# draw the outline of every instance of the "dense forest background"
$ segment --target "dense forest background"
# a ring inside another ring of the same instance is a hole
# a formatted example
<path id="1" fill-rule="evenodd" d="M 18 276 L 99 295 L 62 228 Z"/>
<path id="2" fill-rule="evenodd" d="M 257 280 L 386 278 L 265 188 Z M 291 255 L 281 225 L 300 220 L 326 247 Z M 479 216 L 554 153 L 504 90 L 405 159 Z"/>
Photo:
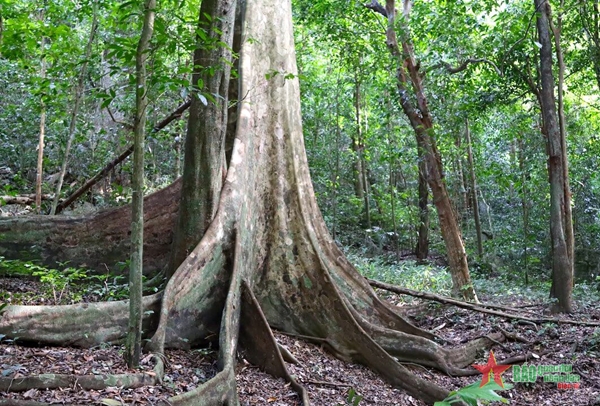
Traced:
<path id="1" fill-rule="evenodd" d="M 538 101 L 533 90 L 539 81 L 539 42 L 535 24 L 536 15 L 532 1 L 456 1 L 414 1 L 407 24 L 436 131 L 435 135 L 443 166 L 447 188 L 460 223 L 472 271 L 525 283 L 548 282 L 551 268 L 550 205 L 546 144 Z M 419 156 L 414 133 L 401 108 L 393 57 L 386 46 L 385 20 L 373 10 L 358 2 L 305 1 L 294 1 L 295 33 L 301 86 L 305 142 L 317 199 L 328 227 L 339 244 L 357 254 L 356 261 L 367 255 L 388 263 L 397 258 L 413 258 L 423 220 L 419 200 Z M 50 213 L 56 191 L 62 200 L 131 146 L 134 104 L 135 50 L 142 21 L 137 3 L 98 0 L 37 2 L 5 0 L 0 7 L 0 149 L 3 202 L 10 203 L 10 197 L 34 194 L 37 168 L 41 164 L 42 213 Z M 576 280 L 593 282 L 600 272 L 599 117 L 600 53 L 598 4 L 593 0 L 552 1 L 554 26 L 564 54 L 564 111 L 574 227 Z M 148 128 L 152 129 L 189 99 L 191 59 L 198 1 L 163 1 L 157 14 L 149 61 Z M 166 186 L 181 174 L 185 120 L 174 120 L 164 128 L 149 132 L 146 142 L 146 192 Z M 126 160 L 114 168 L 66 212 L 82 213 L 131 201 L 131 162 Z M 433 202 L 429 196 L 429 254 L 443 260 L 445 250 Z M 24 210 L 23 206 L 3 205 L 3 216 Z M 206 103 L 216 96 L 201 91 L 198 97 Z M 67 168 L 62 182 L 61 166 Z M 43 149 L 39 160 L 41 133 Z M 481 228 L 479 248 L 477 227 Z"/>

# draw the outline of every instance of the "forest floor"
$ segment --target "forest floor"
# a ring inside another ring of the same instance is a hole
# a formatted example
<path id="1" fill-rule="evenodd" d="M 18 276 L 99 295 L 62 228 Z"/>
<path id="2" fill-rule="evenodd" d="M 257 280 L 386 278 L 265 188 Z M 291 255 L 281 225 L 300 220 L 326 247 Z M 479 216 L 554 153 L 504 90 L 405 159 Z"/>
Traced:
<path id="1" fill-rule="evenodd" d="M 504 383 L 514 385 L 512 389 L 500 392 L 512 405 L 600 405 L 600 328 L 566 324 L 536 323 L 508 319 L 430 302 L 411 300 L 407 307 L 405 297 L 380 291 L 385 300 L 406 309 L 415 325 L 435 332 L 448 346 L 457 345 L 502 329 L 513 337 L 493 347 L 498 364 L 512 357 L 526 357 L 528 365 L 564 365 L 580 378 L 579 389 L 559 389 L 556 383 L 545 383 L 541 376 L 532 383 L 515 383 L 511 368 L 502 375 Z M 348 405 L 424 405 L 423 403 L 392 387 L 367 368 L 338 360 L 319 347 L 292 336 L 276 334 L 277 340 L 293 354 L 299 364 L 288 364 L 291 375 L 307 388 L 312 404 L 317 406 Z M 84 391 L 73 388 L 46 390 L 31 389 L 25 392 L 0 392 L 0 400 L 31 400 L 54 404 L 152 405 L 171 396 L 193 389 L 216 374 L 216 352 L 209 348 L 189 351 L 171 350 L 165 354 L 168 361 L 163 384 L 135 389 L 110 388 L 100 391 Z M 108 345 L 90 349 L 21 346 L 16 342 L 0 339 L 0 371 L 4 377 L 19 378 L 43 373 L 92 374 L 125 373 L 127 369 L 123 361 L 122 347 Z M 298 398 L 289 385 L 264 373 L 244 360 L 240 354 L 237 379 L 241 405 L 299 405 Z M 27 304 L 48 304 L 53 298 L 39 294 L 48 290 L 37 281 L 19 278 L 0 278 L 0 291 L 9 302 Z M 512 293 L 479 298 L 486 303 L 509 304 L 525 316 L 546 316 L 547 302 L 534 301 Z M 416 365 L 406 365 L 413 372 L 444 387 L 454 390 L 481 380 L 481 375 L 453 378 L 434 370 Z M 571 319 L 600 322 L 600 303 L 596 301 L 579 301 Z M 489 353 L 482 353 L 477 364 L 486 364 Z M 152 369 L 147 358 L 141 368 Z M 83 296 L 84 301 L 94 298 Z"/>

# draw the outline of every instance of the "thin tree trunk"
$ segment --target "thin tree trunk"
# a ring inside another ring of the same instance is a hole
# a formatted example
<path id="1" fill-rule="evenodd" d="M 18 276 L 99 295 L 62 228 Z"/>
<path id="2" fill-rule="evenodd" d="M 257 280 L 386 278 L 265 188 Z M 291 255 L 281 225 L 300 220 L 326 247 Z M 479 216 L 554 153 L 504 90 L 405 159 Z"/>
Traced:
<path id="1" fill-rule="evenodd" d="M 362 150 L 363 146 L 362 141 L 362 128 L 361 123 L 360 100 L 360 83 L 357 77 L 355 75 L 355 87 L 354 100 L 356 119 L 356 133 L 352 137 L 352 148 L 354 155 L 353 159 L 354 161 L 354 188 L 356 197 L 364 201 L 365 197 L 365 189 L 363 173 L 364 173 L 363 169 Z"/>
<path id="2" fill-rule="evenodd" d="M 42 192 L 43 166 L 45 130 L 46 112 L 46 108 L 44 100 L 44 93 L 43 91 L 40 102 L 41 106 L 38 145 L 38 152 L 36 174 L 36 200 L 35 198 L 36 205 L 35 210 L 36 214 L 40 214 L 41 210 Z M 41 57 L 40 78 L 43 80 L 46 76 L 46 55 L 45 57 L 46 49 L 46 37 L 42 34 L 40 49 L 41 47 Z M 42 9 L 39 16 L 39 20 L 43 23 L 44 19 L 44 9 Z"/>
<path id="3" fill-rule="evenodd" d="M 430 225 L 428 200 L 429 196 L 429 190 L 427 180 L 428 169 L 425 157 L 425 146 L 420 138 L 417 137 L 418 178 L 418 199 L 419 221 L 417 241 L 415 250 L 417 259 L 421 261 L 427 259 L 429 251 L 429 225 Z"/>
<path id="4" fill-rule="evenodd" d="M 335 134 L 335 163 L 334 178 L 332 181 L 333 187 L 332 210 L 332 237 L 335 241 L 337 237 L 338 217 L 338 193 L 339 185 L 340 163 L 340 152 L 341 130 L 339 120 L 340 120 L 339 101 L 339 89 L 340 81 L 338 76 L 335 104 L 336 105 L 335 112 L 335 127 L 336 125 Z"/>
<path id="5" fill-rule="evenodd" d="M 131 255 L 129 278 L 129 313 L 128 334 L 126 343 L 125 358 L 130 368 L 137 368 L 139 364 L 141 351 L 142 325 L 143 315 L 142 286 L 144 228 L 144 212 L 143 208 L 144 194 L 144 147 L 146 116 L 146 110 L 148 103 L 146 82 L 147 78 L 146 66 L 150 41 L 153 34 L 154 27 L 155 11 L 157 4 L 156 0 L 146 0 L 144 7 L 144 22 L 136 53 L 136 107 L 134 129 L 134 151 L 132 185 Z"/>
<path id="6" fill-rule="evenodd" d="M 574 239 L 574 230 L 572 218 L 571 198 L 571 194 L 569 178 L 569 168 L 566 139 L 567 139 L 565 114 L 564 109 L 564 79 L 565 69 L 564 58 L 560 41 L 562 29 L 562 16 L 559 14 L 557 18 L 557 22 L 556 26 L 553 25 L 551 13 L 548 17 L 553 34 L 558 67 L 558 85 L 557 92 L 559 128 L 560 128 L 561 147 L 563 167 L 564 189 L 564 196 L 565 238 L 567 246 L 568 255 L 573 267 L 575 262 Z M 560 6 L 562 11 L 564 5 L 564 0 L 561 0 Z"/>
<path id="7" fill-rule="evenodd" d="M 477 237 L 477 244 L 478 256 L 480 260 L 483 255 L 483 243 L 478 199 L 478 190 L 474 165 L 474 161 L 472 148 L 472 144 L 468 119 L 465 119 L 465 135 L 467 143 L 468 160 L 471 183 L 472 197 L 474 218 Z"/>
<path id="8" fill-rule="evenodd" d="M 552 245 L 552 255 L 553 259 L 551 296 L 558 299 L 553 311 L 570 313 L 572 309 L 573 263 L 569 253 L 569 249 L 567 241 L 565 203 L 565 164 L 563 157 L 561 133 L 555 104 L 552 53 L 552 44 L 550 36 L 550 5 L 544 0 L 534 0 L 537 12 L 537 28 L 541 45 L 540 54 L 541 89 L 540 96 L 544 132 L 547 137 L 548 153 L 549 157 L 548 166 L 550 183 L 551 213 L 551 222 L 550 226 Z"/>
<path id="9" fill-rule="evenodd" d="M 66 173 L 71 146 L 74 139 L 78 112 L 83 98 L 84 82 L 89 59 L 91 55 L 92 47 L 98 24 L 97 14 L 98 10 L 97 0 L 93 2 L 93 18 L 88 41 L 85 51 L 84 60 L 82 64 L 75 93 L 73 110 L 72 110 L 68 133 L 68 137 L 62 164 L 57 183 L 55 194 L 50 213 L 53 216 L 56 212 L 57 206 L 59 201 L 65 174 Z"/>
<path id="10" fill-rule="evenodd" d="M 521 204 L 522 210 L 523 232 L 523 265 L 525 285 L 527 286 L 529 282 L 528 267 L 529 263 L 528 252 L 529 228 L 529 204 L 527 184 L 527 177 L 525 163 L 525 149 L 523 141 L 523 135 L 520 135 L 518 141 L 518 148 L 519 170 L 521 174 Z"/>
<path id="11" fill-rule="evenodd" d="M 469 200 L 469 194 L 467 190 L 467 182 L 463 163 L 462 150 L 462 143 L 461 136 L 458 132 L 454 142 L 457 149 L 457 153 L 455 157 L 456 172 L 456 176 L 458 180 L 458 192 L 457 215 L 461 223 L 464 223 L 464 220 L 468 218 Z"/>
<path id="12" fill-rule="evenodd" d="M 470 277 L 466 252 L 459 227 L 445 183 L 441 159 L 434 137 L 434 129 L 422 83 L 422 77 L 414 57 L 413 47 L 410 40 L 405 20 L 402 24 L 402 50 L 400 50 L 395 30 L 396 22 L 395 0 L 387 0 L 384 12 L 388 20 L 387 39 L 387 44 L 392 54 L 397 60 L 397 85 L 403 110 L 407 116 L 418 139 L 423 144 L 427 166 L 427 179 L 438 212 L 442 234 L 445 244 L 449 262 L 449 268 L 453 282 L 453 294 L 461 296 L 467 300 L 478 301 Z M 412 83 L 413 94 L 416 100 L 416 107 L 410 97 L 408 87 Z"/>
<path id="13" fill-rule="evenodd" d="M 389 162 L 389 187 L 391 211 L 392 224 L 394 236 L 394 248 L 397 260 L 400 260 L 399 239 L 396 216 L 396 186 L 395 171 L 396 163 L 393 151 L 390 151 Z M 387 110 L 390 114 L 387 115 L 387 130 L 388 148 L 391 149 L 394 144 L 391 135 L 393 132 L 391 117 L 392 106 L 391 105 L 391 96 L 386 92 Z"/>

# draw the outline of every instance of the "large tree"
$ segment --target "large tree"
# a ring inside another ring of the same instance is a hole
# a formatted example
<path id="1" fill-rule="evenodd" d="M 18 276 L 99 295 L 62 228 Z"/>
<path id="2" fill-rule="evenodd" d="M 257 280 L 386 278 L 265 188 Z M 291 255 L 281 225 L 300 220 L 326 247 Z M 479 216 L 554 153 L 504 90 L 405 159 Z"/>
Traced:
<path id="1" fill-rule="evenodd" d="M 201 10 L 201 26 L 218 44 L 224 33 L 234 31 L 232 15 L 236 14 L 239 28 L 228 44 L 238 51 L 239 80 L 228 86 L 223 81 L 211 103 L 225 103 L 229 94 L 240 94 L 233 121 L 222 114 L 198 133 L 188 132 L 188 136 L 208 137 L 231 122 L 224 137 L 234 142 L 227 162 L 221 186 L 215 199 L 215 210 L 207 210 L 199 222 L 211 217 L 206 227 L 199 223 L 197 242 L 174 272 L 163 293 L 144 298 L 146 310 L 144 328 L 150 339 L 145 350 L 160 354 L 167 348 L 185 348 L 218 339 L 220 372 L 211 380 L 191 392 L 169 399 L 170 404 L 237 404 L 235 385 L 235 363 L 238 344 L 245 350 L 247 360 L 291 381 L 305 405 L 309 403 L 305 392 L 287 373 L 271 329 L 312 337 L 340 358 L 365 364 L 385 377 L 390 383 L 429 403 L 445 398 L 447 390 L 413 375 L 399 362 L 411 362 L 437 368 L 449 374 L 461 374 L 474 359 L 478 349 L 494 342 L 486 337 L 452 350 L 436 345 L 433 334 L 414 327 L 385 302 L 381 301 L 366 281 L 345 258 L 329 234 L 317 206 L 309 174 L 302 134 L 298 84 L 289 1 L 261 0 L 205 0 Z M 128 307 L 126 301 L 68 306 L 8 306 L 0 316 L 0 333 L 26 341 L 87 346 L 122 340 L 126 333 Z M 8 232 L 0 242 L 0 253 L 14 252 L 36 245 L 36 252 L 51 255 L 54 260 L 69 258 L 75 263 L 101 261 L 101 254 L 111 245 L 112 260 L 127 257 L 126 229 L 110 225 L 128 215 L 127 207 L 80 219 L 45 218 L 41 228 L 38 220 L 11 220 L 0 222 L 0 232 L 19 226 L 19 235 Z M 168 258 L 164 253 L 168 238 L 173 233 L 179 183 L 146 199 L 146 235 L 163 254 L 152 265 L 167 266 Z M 105 246 L 86 258 L 81 245 L 86 242 Z M 208 154 L 225 154 L 226 141 Z M 190 128 L 198 125 L 199 114 L 190 114 Z M 206 28 L 206 23 L 225 24 L 215 29 Z M 186 157 L 185 166 L 201 164 Z"/>

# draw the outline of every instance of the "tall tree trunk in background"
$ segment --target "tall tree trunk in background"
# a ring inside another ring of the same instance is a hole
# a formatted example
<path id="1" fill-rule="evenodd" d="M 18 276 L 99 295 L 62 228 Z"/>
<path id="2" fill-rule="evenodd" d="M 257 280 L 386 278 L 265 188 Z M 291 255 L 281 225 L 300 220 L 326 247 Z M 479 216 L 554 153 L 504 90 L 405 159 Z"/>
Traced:
<path id="1" fill-rule="evenodd" d="M 352 146 L 354 154 L 354 162 L 355 180 L 354 184 L 355 188 L 355 193 L 357 197 L 363 200 L 364 217 L 365 227 L 371 229 L 369 199 L 365 164 L 366 165 L 364 158 L 364 144 L 362 127 L 361 94 L 361 83 L 357 73 L 355 76 L 355 83 L 354 102 L 356 122 L 356 135 L 352 139 Z"/>
<path id="2" fill-rule="evenodd" d="M 525 285 L 527 286 L 529 282 L 528 268 L 529 266 L 528 250 L 529 232 L 529 205 L 528 190 L 527 186 L 528 176 L 526 172 L 525 159 L 525 147 L 523 141 L 523 135 L 519 135 L 518 142 L 518 151 L 519 169 L 521 176 L 521 204 L 522 210 L 523 232 L 523 264 Z"/>
<path id="3" fill-rule="evenodd" d="M 439 215 L 440 226 L 448 257 L 449 268 L 453 282 L 453 294 L 468 300 L 477 301 L 477 297 L 471 281 L 465 249 L 457 219 L 446 187 L 440 154 L 436 145 L 434 129 L 422 83 L 422 77 L 414 57 L 414 51 L 409 35 L 409 30 L 406 22 L 408 14 L 401 23 L 402 29 L 401 50 L 398 42 L 395 29 L 396 21 L 395 0 L 387 0 L 384 10 L 376 0 L 367 6 L 385 15 L 389 21 L 386 36 L 386 42 L 390 51 L 397 61 L 397 84 L 402 108 L 408 118 L 417 138 L 417 144 L 423 146 L 424 159 L 427 163 L 427 182 L 432 191 L 433 199 Z M 415 102 L 411 98 L 408 91 L 411 84 Z"/>
<path id="4" fill-rule="evenodd" d="M 192 100 L 185 143 L 182 194 L 170 265 L 166 276 L 172 274 L 198 243 L 215 215 L 226 171 L 225 150 L 225 136 L 227 129 L 229 80 L 232 56 L 231 49 L 226 46 L 198 46 L 194 55 L 195 70 L 192 80 L 193 86 L 198 86 Z M 213 0 L 203 0 L 201 4 L 199 23 L 199 29 L 205 31 L 214 43 L 231 44 L 233 39 L 236 8 L 235 3 Z M 213 19 L 209 16 L 221 16 Z"/>
<path id="5" fill-rule="evenodd" d="M 419 223 L 417 241 L 415 249 L 416 258 L 421 261 L 427 259 L 429 251 L 429 225 L 430 225 L 428 200 L 429 196 L 429 191 L 427 177 L 428 172 L 425 148 L 426 147 L 421 138 L 417 137 L 418 180 L 418 199 Z"/>
<path id="6" fill-rule="evenodd" d="M 46 108 L 44 98 L 45 91 L 43 91 L 41 97 L 40 103 L 41 107 L 39 128 L 38 147 L 37 165 L 36 174 L 36 187 L 35 210 L 36 214 L 40 214 L 41 210 L 42 192 L 43 168 L 44 147 L 45 139 Z M 45 80 L 46 74 L 47 64 L 45 55 L 46 51 L 46 37 L 42 34 L 40 49 L 41 47 L 41 59 L 40 78 Z M 41 10 L 39 19 L 43 25 L 44 19 L 44 9 Z"/>
<path id="7" fill-rule="evenodd" d="M 541 46 L 540 53 L 540 65 L 541 83 L 540 96 L 543 124 L 543 131 L 547 138 L 548 167 L 550 184 L 551 214 L 551 221 L 550 228 L 552 244 L 552 256 L 553 260 L 551 296 L 559 300 L 552 309 L 557 312 L 572 312 L 573 264 L 573 258 L 569 256 L 570 249 L 567 239 L 568 232 L 567 228 L 565 191 L 567 186 L 565 176 L 565 166 L 563 146 L 557 110 L 555 105 L 552 48 L 550 29 L 550 6 L 546 0 L 533 0 L 537 11 L 537 29 Z"/>
<path id="8" fill-rule="evenodd" d="M 85 50 L 84 59 L 81 67 L 77 85 L 75 90 L 74 103 L 69 126 L 67 142 L 56 188 L 55 194 L 50 213 L 52 215 L 56 214 L 56 210 L 60 197 L 61 190 L 63 185 L 64 178 L 67 168 L 71 146 L 74 139 L 78 112 L 83 98 L 84 83 L 85 77 L 94 39 L 98 24 L 97 16 L 98 8 L 97 0 L 93 2 L 93 19 L 90 31 L 88 42 Z"/>
<path id="9" fill-rule="evenodd" d="M 134 128 L 134 148 L 132 186 L 131 254 L 131 258 L 129 274 L 129 313 L 128 334 L 126 343 L 125 358 L 129 368 L 137 368 L 139 364 L 141 351 L 142 327 L 143 314 L 142 293 L 143 249 L 144 239 L 144 212 L 143 208 L 144 194 L 144 145 L 146 118 L 146 109 L 148 104 L 146 83 L 147 79 L 146 67 L 148 56 L 149 43 L 153 34 L 156 4 L 156 0 L 146 0 L 144 7 L 144 19 L 142 31 L 138 44 L 136 54 L 136 104 Z"/>
<path id="10" fill-rule="evenodd" d="M 458 131 L 455 140 L 455 145 L 457 149 L 457 153 L 455 157 L 456 175 L 457 179 L 458 191 L 457 215 L 461 224 L 468 218 L 469 200 L 469 194 L 467 190 L 467 182 L 463 163 L 462 148 L 462 137 Z"/>
<path id="11" fill-rule="evenodd" d="M 474 161 L 472 148 L 472 144 L 468 119 L 465 119 L 465 134 L 467 145 L 468 160 L 470 176 L 473 207 L 473 211 L 477 238 L 477 250 L 480 260 L 483 255 L 482 233 L 479 209 L 478 194 L 478 188 L 476 179 L 476 175 L 474 167 Z"/>
<path id="12" fill-rule="evenodd" d="M 333 216 L 331 231 L 333 240 L 336 240 L 337 236 L 338 220 L 338 194 L 340 170 L 340 157 L 341 139 L 342 137 L 340 125 L 339 97 L 340 89 L 340 80 L 338 75 L 337 86 L 336 85 L 335 109 L 335 155 L 334 172 L 332 182 L 333 187 L 332 206 L 332 218 Z"/>
<path id="13" fill-rule="evenodd" d="M 565 227 L 565 238 L 569 257 L 571 261 L 574 273 L 575 255 L 574 226 L 573 228 L 571 201 L 572 201 L 569 178 L 569 169 L 567 143 L 566 122 L 564 108 L 564 80 L 565 70 L 564 57 L 561 45 L 560 38 L 562 30 L 562 16 L 559 14 L 557 18 L 557 25 L 553 24 L 551 12 L 551 8 L 548 7 L 549 14 L 548 16 L 554 39 L 556 56 L 558 65 L 558 85 L 557 89 L 558 95 L 557 99 L 558 103 L 558 114 L 561 143 L 561 152 L 563 165 L 564 189 L 564 205 Z M 561 13 L 564 7 L 564 0 L 560 1 Z"/>

